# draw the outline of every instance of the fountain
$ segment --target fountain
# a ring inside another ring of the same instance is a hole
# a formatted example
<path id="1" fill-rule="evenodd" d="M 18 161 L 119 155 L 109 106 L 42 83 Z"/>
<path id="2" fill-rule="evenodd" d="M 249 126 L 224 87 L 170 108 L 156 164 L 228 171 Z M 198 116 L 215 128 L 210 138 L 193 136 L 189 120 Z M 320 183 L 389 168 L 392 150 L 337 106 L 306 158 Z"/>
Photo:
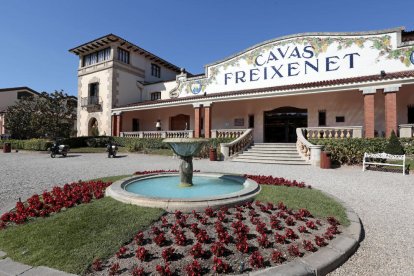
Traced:
<path id="1" fill-rule="evenodd" d="M 181 163 L 179 167 L 179 172 L 181 181 L 179 185 L 181 187 L 189 187 L 193 186 L 193 164 L 192 162 L 193 156 L 197 154 L 201 149 L 204 143 L 208 142 L 208 139 L 203 139 L 181 138 L 171 138 L 162 140 L 169 145 L 176 155 L 178 155 L 181 160 Z"/>
<path id="2" fill-rule="evenodd" d="M 158 207 L 170 211 L 180 210 L 184 212 L 194 210 L 202 210 L 208 207 L 217 209 L 221 206 L 230 206 L 252 200 L 260 191 L 260 186 L 254 181 L 243 177 L 239 175 L 215 173 L 198 173 L 193 176 L 193 156 L 197 154 L 208 139 L 173 138 L 171 139 L 164 139 L 163 142 L 167 143 L 181 160 L 179 168 L 179 175 L 172 173 L 164 173 L 135 176 L 120 180 L 114 183 L 106 189 L 106 195 L 122 202 L 149 207 Z"/>

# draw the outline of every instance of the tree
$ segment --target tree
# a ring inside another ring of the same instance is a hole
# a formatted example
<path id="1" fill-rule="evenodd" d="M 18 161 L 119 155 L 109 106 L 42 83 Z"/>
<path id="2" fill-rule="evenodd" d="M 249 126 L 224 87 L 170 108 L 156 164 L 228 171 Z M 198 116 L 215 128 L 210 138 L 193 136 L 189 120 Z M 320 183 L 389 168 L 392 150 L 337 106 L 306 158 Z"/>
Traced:
<path id="1" fill-rule="evenodd" d="M 43 92 L 37 96 L 22 97 L 16 104 L 7 108 L 5 119 L 5 126 L 10 132 L 13 138 L 22 139 L 49 137 L 69 137 L 73 129 L 74 123 L 76 119 L 76 100 L 62 91 L 56 91 L 50 94 Z"/>
<path id="2" fill-rule="evenodd" d="M 403 155 L 404 153 L 404 149 L 396 135 L 394 131 L 395 130 L 392 130 L 391 135 L 384 151 L 389 154 L 396 155 Z"/>

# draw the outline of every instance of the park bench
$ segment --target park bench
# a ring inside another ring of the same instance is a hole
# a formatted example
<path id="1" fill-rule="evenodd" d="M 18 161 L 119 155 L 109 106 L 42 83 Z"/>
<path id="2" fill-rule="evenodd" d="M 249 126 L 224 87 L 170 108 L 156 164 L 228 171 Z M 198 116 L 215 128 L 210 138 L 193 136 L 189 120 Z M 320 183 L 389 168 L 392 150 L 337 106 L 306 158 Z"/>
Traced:
<path id="1" fill-rule="evenodd" d="M 392 155 L 384 152 L 382 153 L 364 153 L 363 164 L 363 171 L 365 171 L 366 167 L 366 165 L 370 165 L 387 166 L 402 167 L 403 175 L 405 175 L 405 155 Z M 404 164 L 399 164 L 391 163 L 379 162 L 385 159 L 386 160 L 395 160 L 399 161 L 402 160 Z M 377 159 L 383 159 L 379 161 L 378 162 L 374 160 Z"/>

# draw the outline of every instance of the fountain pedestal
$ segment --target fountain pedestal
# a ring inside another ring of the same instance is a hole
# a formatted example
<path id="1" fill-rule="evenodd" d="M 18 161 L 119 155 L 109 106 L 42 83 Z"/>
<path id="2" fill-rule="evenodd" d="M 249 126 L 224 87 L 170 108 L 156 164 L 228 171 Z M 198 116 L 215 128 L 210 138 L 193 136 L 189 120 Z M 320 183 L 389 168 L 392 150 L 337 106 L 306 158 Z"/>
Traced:
<path id="1" fill-rule="evenodd" d="M 181 183 L 178 185 L 181 187 L 191 187 L 193 184 L 192 180 L 193 178 L 193 165 L 192 160 L 194 155 L 198 153 L 201 149 L 202 145 L 208 141 L 208 139 L 183 138 L 171 138 L 169 139 L 164 139 L 163 142 L 167 143 L 171 147 L 175 154 L 176 154 L 180 157 L 181 161 L 179 168 L 180 177 Z"/>
<path id="2" fill-rule="evenodd" d="M 180 156 L 181 162 L 179 167 L 180 179 L 181 180 L 179 186 L 182 187 L 189 187 L 193 185 L 192 181 L 193 177 L 193 169 L 192 156 Z"/>

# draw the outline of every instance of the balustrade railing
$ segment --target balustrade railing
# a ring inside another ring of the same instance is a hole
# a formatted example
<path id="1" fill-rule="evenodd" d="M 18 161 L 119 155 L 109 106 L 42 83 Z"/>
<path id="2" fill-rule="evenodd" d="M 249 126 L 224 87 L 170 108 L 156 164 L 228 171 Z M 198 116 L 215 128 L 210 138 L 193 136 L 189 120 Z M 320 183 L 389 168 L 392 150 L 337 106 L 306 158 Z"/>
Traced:
<path id="1" fill-rule="evenodd" d="M 321 153 L 322 147 L 321 145 L 314 145 L 307 140 L 304 135 L 307 129 L 303 128 L 298 128 L 296 129 L 297 139 L 297 149 L 302 158 L 309 162 L 313 165 L 315 166 L 319 166 L 320 164 Z"/>
<path id="2" fill-rule="evenodd" d="M 222 143 L 220 144 L 220 148 L 222 156 L 225 160 L 234 155 L 242 152 L 247 148 L 253 143 L 253 129 L 247 129 L 235 140 L 229 143 Z"/>
<path id="3" fill-rule="evenodd" d="M 305 132 L 303 135 L 308 139 L 334 139 L 357 138 L 362 138 L 362 127 L 360 126 L 345 126 L 343 127 L 314 127 L 302 128 Z"/>
<path id="4" fill-rule="evenodd" d="M 414 136 L 414 124 L 402 124 L 400 125 L 399 126 L 399 137 L 402 138 L 413 138 Z"/>
<path id="5" fill-rule="evenodd" d="M 171 138 L 193 138 L 194 134 L 194 130 L 183 130 L 181 131 L 147 131 L 127 132 L 121 132 L 121 136 L 123 137 L 134 138 L 145 138 L 150 139 Z"/>
<path id="6" fill-rule="evenodd" d="M 248 129 L 214 129 L 216 130 L 211 130 L 211 137 L 214 138 L 237 138 L 244 134 L 247 130 Z"/>

